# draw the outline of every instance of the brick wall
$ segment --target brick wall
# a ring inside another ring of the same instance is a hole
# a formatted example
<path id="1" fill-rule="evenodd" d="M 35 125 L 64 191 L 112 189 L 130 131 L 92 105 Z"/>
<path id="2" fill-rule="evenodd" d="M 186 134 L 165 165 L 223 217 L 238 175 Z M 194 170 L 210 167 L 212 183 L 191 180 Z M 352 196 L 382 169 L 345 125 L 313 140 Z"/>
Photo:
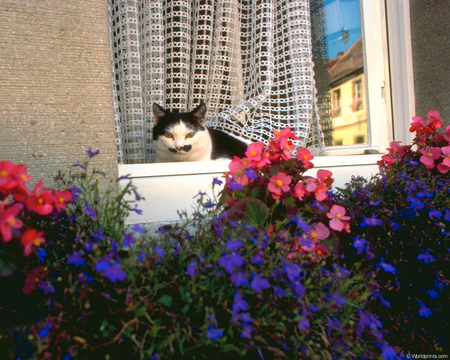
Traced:
<path id="1" fill-rule="evenodd" d="M 450 5 L 450 1 L 446 0 L 410 0 L 411 29 L 414 75 L 415 98 L 416 104 L 416 114 L 424 118 L 429 109 L 438 110 L 447 123 L 450 124 Z"/>
<path id="2" fill-rule="evenodd" d="M 118 170 L 114 130 L 108 21 L 106 0 L 24 0 L 2 0 L 0 8 L 0 91 L 0 159 L 26 164 L 35 181 L 41 179 L 50 187 L 54 175 L 60 170 L 66 169 L 78 159 L 85 160 L 84 152 L 89 146 L 101 150 L 101 154 L 95 158 L 94 165 L 115 179 Z"/>

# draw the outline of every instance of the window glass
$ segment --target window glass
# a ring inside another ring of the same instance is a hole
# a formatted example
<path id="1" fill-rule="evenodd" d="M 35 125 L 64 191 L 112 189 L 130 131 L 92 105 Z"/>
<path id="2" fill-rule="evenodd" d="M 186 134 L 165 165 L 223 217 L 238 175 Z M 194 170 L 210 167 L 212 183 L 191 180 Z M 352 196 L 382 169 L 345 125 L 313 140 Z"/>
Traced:
<path id="1" fill-rule="evenodd" d="M 360 144 L 369 144 L 368 135 L 368 121 L 365 88 L 365 77 L 366 73 L 364 68 L 363 49 L 364 44 L 362 30 L 360 4 L 359 0 L 311 0 L 311 13 L 313 52 L 315 76 L 320 119 L 326 146 L 346 146 Z"/>

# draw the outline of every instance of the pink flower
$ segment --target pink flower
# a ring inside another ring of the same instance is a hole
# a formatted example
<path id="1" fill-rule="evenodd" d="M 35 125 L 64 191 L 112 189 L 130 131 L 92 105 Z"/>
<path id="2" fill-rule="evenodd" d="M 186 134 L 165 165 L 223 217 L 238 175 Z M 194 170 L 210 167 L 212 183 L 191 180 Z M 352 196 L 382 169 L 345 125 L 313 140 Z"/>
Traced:
<path id="1" fill-rule="evenodd" d="M 328 170 L 320 169 L 317 172 L 317 177 L 319 181 L 323 183 L 329 188 L 331 187 L 331 185 L 334 181 L 335 180 L 331 178 L 332 174 L 332 172 Z"/>
<path id="2" fill-rule="evenodd" d="M 422 117 L 417 116 L 413 116 L 411 126 L 409 130 L 411 132 L 418 132 L 423 129 L 425 125 L 424 125 Z"/>
<path id="3" fill-rule="evenodd" d="M 326 239 L 330 235 L 330 231 L 328 227 L 324 224 L 320 222 L 315 224 L 314 224 L 309 232 L 307 233 L 312 241 L 316 243 L 320 242 L 322 240 Z"/>
<path id="4" fill-rule="evenodd" d="M 420 158 L 420 162 L 424 164 L 427 169 L 431 169 L 435 167 L 434 161 L 440 158 L 441 154 L 441 149 L 437 147 L 430 147 L 426 150 L 422 149 L 419 151 L 423 154 Z"/>
<path id="5" fill-rule="evenodd" d="M 330 228 L 337 231 L 341 231 L 345 228 L 345 224 L 343 221 L 347 220 L 351 220 L 349 216 L 345 216 L 346 210 L 343 206 L 335 204 L 327 214 L 327 217 L 331 219 L 330 223 L 329 224 Z"/>
<path id="6" fill-rule="evenodd" d="M 450 125 L 448 126 L 447 126 L 444 132 L 445 138 L 446 140 L 450 142 Z"/>
<path id="7" fill-rule="evenodd" d="M 265 147 L 264 143 L 258 142 L 254 142 L 249 145 L 245 154 L 246 155 L 249 162 L 257 162 L 261 161 L 262 157 L 262 153 Z"/>
<path id="8" fill-rule="evenodd" d="M 306 193 L 305 186 L 303 182 L 298 182 L 300 183 L 297 183 L 294 189 L 295 194 L 298 198 L 299 200 L 303 200 L 303 196 L 304 197 Z"/>
<path id="9" fill-rule="evenodd" d="M 295 158 L 303 162 L 303 166 L 304 165 L 306 169 L 312 168 L 314 166 L 310 160 L 311 160 L 314 158 L 313 156 L 308 149 L 303 147 L 299 147 L 296 154 Z"/>
<path id="10" fill-rule="evenodd" d="M 62 209 L 66 209 L 66 205 L 72 198 L 72 193 L 70 190 L 66 190 L 55 192 L 57 191 L 53 190 L 54 199 L 55 199 L 54 205 L 56 209 L 58 212 Z"/>
<path id="11" fill-rule="evenodd" d="M 268 187 L 269 191 L 272 192 L 272 196 L 274 199 L 278 199 L 282 194 L 282 192 L 286 192 L 290 190 L 289 184 L 291 183 L 291 177 L 282 172 L 280 172 L 276 175 L 271 177 Z"/>
<path id="12" fill-rule="evenodd" d="M 50 214 L 53 210 L 53 206 L 55 199 L 53 195 L 47 190 L 43 189 L 43 182 L 39 181 L 36 185 L 31 195 L 27 198 L 26 203 L 28 209 L 37 213 L 41 215 L 46 215 Z"/>
<path id="13" fill-rule="evenodd" d="M 441 150 L 443 155 L 441 156 L 445 159 L 441 162 L 445 165 L 449 167 L 450 167 L 450 146 L 446 146 L 448 147 L 442 147 Z"/>
<path id="14" fill-rule="evenodd" d="M 23 223 L 15 217 L 20 213 L 21 206 L 17 204 L 9 207 L 5 210 L 5 206 L 4 202 L 0 202 L 0 232 L 3 238 L 3 242 L 9 242 L 12 238 L 12 228 L 21 228 Z"/>
<path id="15" fill-rule="evenodd" d="M 329 248 L 323 245 L 316 245 L 314 249 L 314 253 L 318 255 L 323 258 L 325 258 L 330 251 Z"/>
<path id="16" fill-rule="evenodd" d="M 438 112 L 434 110 L 430 110 L 427 114 L 427 123 L 426 121 L 427 126 L 431 128 L 434 132 L 437 128 L 440 128 L 444 126 L 442 123 L 443 121 L 444 120 L 440 118 L 439 112 Z"/>
<path id="17" fill-rule="evenodd" d="M 230 173 L 236 182 L 237 183 L 243 186 L 245 186 L 249 181 L 249 179 L 246 174 L 246 169 L 244 165 L 243 160 L 237 157 L 235 157 L 230 163 L 228 167 L 229 167 Z"/>
<path id="18" fill-rule="evenodd" d="M 315 187 L 314 191 L 315 197 L 317 201 L 322 201 L 328 198 L 326 193 L 327 193 L 328 188 L 322 183 L 320 183 Z"/>

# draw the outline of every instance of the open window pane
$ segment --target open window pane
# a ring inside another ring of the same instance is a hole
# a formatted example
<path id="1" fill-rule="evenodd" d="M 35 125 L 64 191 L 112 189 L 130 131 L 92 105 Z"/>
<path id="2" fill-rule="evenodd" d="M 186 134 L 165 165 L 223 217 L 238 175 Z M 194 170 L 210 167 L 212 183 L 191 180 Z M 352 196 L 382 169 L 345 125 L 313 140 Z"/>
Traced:
<path id="1" fill-rule="evenodd" d="M 368 134 L 368 121 L 365 88 L 366 71 L 364 67 L 363 48 L 364 44 L 363 37 L 360 4 L 360 0 L 311 0 L 311 14 L 314 67 L 320 118 L 326 146 L 348 146 L 369 143 Z"/>

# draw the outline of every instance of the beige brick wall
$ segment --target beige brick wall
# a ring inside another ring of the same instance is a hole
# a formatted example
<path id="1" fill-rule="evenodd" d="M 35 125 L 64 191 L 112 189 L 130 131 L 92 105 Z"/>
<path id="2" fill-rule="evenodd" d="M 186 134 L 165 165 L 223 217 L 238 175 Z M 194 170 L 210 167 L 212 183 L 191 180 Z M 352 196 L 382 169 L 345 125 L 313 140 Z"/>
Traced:
<path id="1" fill-rule="evenodd" d="M 90 146 L 102 152 L 93 163 L 100 170 L 115 178 L 118 170 L 114 130 L 110 55 L 107 10 L 107 0 L 1 0 L 0 8 L 0 159 L 26 164 L 35 181 L 43 179 L 46 186 L 51 186 L 53 177 L 60 170 L 66 169 L 78 159 L 85 160 L 85 150 Z"/>
<path id="2" fill-rule="evenodd" d="M 450 4 L 450 0 L 410 0 L 411 26 L 412 49 L 413 55 L 414 78 L 416 109 L 416 115 L 425 117 L 427 112 L 431 109 L 439 111 L 441 116 L 445 119 L 446 123 L 450 125 Z"/>

